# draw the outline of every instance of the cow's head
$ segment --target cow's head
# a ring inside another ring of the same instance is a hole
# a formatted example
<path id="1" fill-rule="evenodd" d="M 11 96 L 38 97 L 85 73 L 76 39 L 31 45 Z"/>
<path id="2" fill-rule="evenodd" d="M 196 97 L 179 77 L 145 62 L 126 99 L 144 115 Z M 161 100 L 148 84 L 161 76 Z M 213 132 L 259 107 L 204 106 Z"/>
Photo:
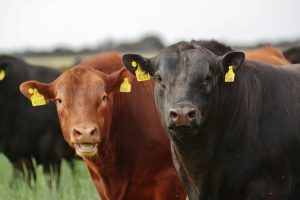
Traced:
<path id="1" fill-rule="evenodd" d="M 102 144 L 108 136 L 108 130 L 110 126 L 112 113 L 112 92 L 119 89 L 120 84 L 126 75 L 124 74 L 130 75 L 125 68 L 108 75 L 97 70 L 82 66 L 78 66 L 61 74 L 56 80 L 49 84 L 46 84 L 35 81 L 28 81 L 21 84 L 20 90 L 29 100 L 33 94 L 28 93 L 30 88 L 39 90 L 37 91 L 44 96 L 47 102 L 51 101 L 56 104 L 58 114 L 63 134 L 66 141 L 75 149 L 77 154 L 82 157 L 90 157 L 97 154 L 98 146 Z"/>
<path id="2" fill-rule="evenodd" d="M 142 69 L 155 77 L 155 96 L 159 112 L 163 122 L 171 134 L 181 139 L 190 138 L 197 133 L 198 127 L 205 123 L 206 119 L 206 112 L 209 102 L 209 98 L 213 90 L 217 88 L 217 82 L 224 79 L 224 75 L 228 70 L 229 66 L 233 66 L 233 71 L 238 70 L 244 60 L 244 53 L 231 51 L 222 56 L 217 56 L 206 48 L 186 42 L 182 42 L 163 49 L 159 54 L 151 58 L 146 58 L 136 54 L 127 54 L 123 56 L 123 61 L 126 67 L 134 74 L 135 69 L 132 65 L 133 61 L 139 64 Z"/>

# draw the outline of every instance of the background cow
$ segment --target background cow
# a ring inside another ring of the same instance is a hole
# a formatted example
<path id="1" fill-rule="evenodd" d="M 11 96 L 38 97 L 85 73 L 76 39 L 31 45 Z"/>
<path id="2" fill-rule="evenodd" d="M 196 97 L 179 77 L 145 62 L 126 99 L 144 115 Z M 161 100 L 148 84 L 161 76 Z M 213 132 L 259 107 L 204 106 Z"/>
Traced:
<path id="1" fill-rule="evenodd" d="M 284 51 L 284 56 L 292 63 L 297 64 L 295 63 L 300 63 L 300 46 L 294 46 L 296 47 L 292 47 Z"/>
<path id="2" fill-rule="evenodd" d="M 220 200 L 230 199 L 245 200 L 270 199 L 275 200 L 284 199 L 295 200 L 300 198 L 300 71 L 299 66 L 276 67 L 263 63 L 245 60 L 245 55 L 241 52 L 232 51 L 222 44 L 216 45 L 216 41 L 194 41 L 192 42 L 181 42 L 170 46 L 164 49 L 156 56 L 149 59 L 136 54 L 128 54 L 123 57 L 124 63 L 129 70 L 134 73 L 135 69 L 132 65 L 132 61 L 139 63 L 140 67 L 156 78 L 155 91 L 156 102 L 163 124 L 167 128 L 171 141 L 173 158 L 177 169 L 182 178 L 190 200 L 198 199 L 205 200 L 211 199 Z"/>
<path id="3" fill-rule="evenodd" d="M 270 64 L 277 66 L 281 66 L 286 65 L 291 63 L 279 49 L 272 46 L 265 46 L 260 48 L 249 50 L 244 52 L 246 57 L 246 59 L 251 60 L 262 62 Z M 220 56 L 224 55 L 224 52 L 232 51 L 233 50 L 231 47 L 214 40 L 202 41 L 198 41 L 194 40 L 191 42 L 195 45 L 200 45 L 198 46 L 204 45 L 210 50 L 214 52 L 215 54 Z"/>
<path id="4" fill-rule="evenodd" d="M 50 82 L 51 81 L 61 74 L 61 71 L 54 69 L 38 66 L 33 66 L 19 59 L 8 56 L 0 56 L 0 76 L 2 76 L 0 83 L 0 105 L 1 109 L 0 116 L 0 151 L 4 153 L 9 159 L 13 163 L 18 167 L 22 169 L 22 163 L 26 165 L 30 168 L 32 167 L 32 157 L 36 160 L 38 164 L 43 164 L 45 172 L 49 172 L 51 164 L 58 171 L 60 164 L 62 158 L 69 160 L 74 157 L 75 153 L 65 142 L 61 134 L 60 128 L 55 108 L 53 105 L 45 107 L 32 107 L 30 103 L 19 93 L 19 85 L 23 82 L 29 79 L 34 79 L 46 82 Z"/>
<path id="5" fill-rule="evenodd" d="M 286 58 L 280 50 L 274 47 L 270 46 L 264 46 L 264 47 L 257 49 L 250 50 L 245 52 L 245 54 L 246 58 L 250 60 L 254 60 L 271 64 L 277 66 L 281 66 L 289 64 L 292 64 Z"/>
<path id="6" fill-rule="evenodd" d="M 87 165 L 101 198 L 107 200 L 122 199 L 135 200 L 142 200 L 185 199 L 186 195 L 184 191 L 172 162 L 168 138 L 161 125 L 155 106 L 153 94 L 153 81 L 138 83 L 122 64 L 121 56 L 114 52 L 102 54 L 84 61 L 79 65 L 61 75 L 54 81 L 49 84 L 31 81 L 23 83 L 20 87 L 22 93 L 30 99 L 29 88 L 35 88 L 44 95 L 47 101 L 55 101 L 61 125 L 65 140 L 75 149 L 77 154 L 82 157 Z M 131 82 L 131 93 L 120 93 L 119 88 L 126 77 Z"/>

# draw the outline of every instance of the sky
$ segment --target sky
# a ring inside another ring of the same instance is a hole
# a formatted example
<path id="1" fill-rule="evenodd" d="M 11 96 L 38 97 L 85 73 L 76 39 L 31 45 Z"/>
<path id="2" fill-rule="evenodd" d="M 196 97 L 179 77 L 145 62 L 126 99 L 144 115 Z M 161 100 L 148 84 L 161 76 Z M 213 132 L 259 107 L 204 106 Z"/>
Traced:
<path id="1" fill-rule="evenodd" d="M 262 41 L 275 41 L 300 39 L 300 0 L 175 0 L 153 0 L 149 1 L 137 0 L 0 0 L 0 52 L 19 51 L 31 48 L 36 49 L 47 49 L 62 46 L 73 48 L 91 47 L 96 46 L 108 39 L 118 42 L 123 41 L 135 41 L 148 34 L 158 34 L 162 39 L 166 46 L 182 40 L 190 41 L 192 39 L 215 39 L 232 44 L 251 44 Z"/>

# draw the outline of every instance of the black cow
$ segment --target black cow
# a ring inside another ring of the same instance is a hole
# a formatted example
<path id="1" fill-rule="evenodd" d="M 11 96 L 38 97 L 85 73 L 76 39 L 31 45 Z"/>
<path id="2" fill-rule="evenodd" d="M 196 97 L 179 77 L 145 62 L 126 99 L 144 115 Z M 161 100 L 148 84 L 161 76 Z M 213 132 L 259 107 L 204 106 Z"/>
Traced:
<path id="1" fill-rule="evenodd" d="M 171 142 L 173 160 L 187 191 L 190 200 L 256 200 L 260 199 L 281 200 L 293 200 L 300 199 L 300 71 L 299 66 L 292 65 L 280 68 L 270 65 L 253 61 L 244 60 L 244 53 L 231 50 L 225 46 L 214 41 L 193 41 L 191 42 L 181 42 L 170 46 L 164 49 L 156 56 L 150 59 L 134 54 L 128 54 L 123 56 L 124 65 L 132 72 L 139 66 L 156 78 L 155 91 L 156 103 L 163 123 L 168 132 Z"/>
<path id="2" fill-rule="evenodd" d="M 23 82 L 30 79 L 34 79 L 47 82 L 51 82 L 63 72 L 59 70 L 38 66 L 33 66 L 20 59 L 8 56 L 0 56 L 0 106 L 1 110 L 0 115 L 0 151 L 6 155 L 10 161 L 20 168 L 25 163 L 30 169 L 32 166 L 32 158 L 34 158 L 38 164 L 43 164 L 45 172 L 49 172 L 50 166 L 54 166 L 54 170 L 59 170 L 59 166 L 62 158 L 69 160 L 74 157 L 75 153 L 64 141 L 61 132 L 56 110 L 54 105 L 42 106 L 33 108 L 26 98 L 19 92 L 19 85 Z"/>
<path id="3" fill-rule="evenodd" d="M 292 47 L 288 49 L 283 52 L 284 56 L 292 63 L 297 64 L 295 63 L 300 63 L 300 46 L 294 46 L 296 47 Z"/>

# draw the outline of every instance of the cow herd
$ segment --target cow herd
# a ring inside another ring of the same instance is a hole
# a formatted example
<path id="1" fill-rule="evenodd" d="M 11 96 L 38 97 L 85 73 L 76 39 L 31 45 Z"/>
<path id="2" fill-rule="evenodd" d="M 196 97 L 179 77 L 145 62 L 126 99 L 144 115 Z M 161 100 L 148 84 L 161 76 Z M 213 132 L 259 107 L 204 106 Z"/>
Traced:
<path id="1" fill-rule="evenodd" d="M 199 41 L 175 43 L 161 50 L 156 56 L 148 58 L 138 54 L 128 54 L 122 55 L 117 52 L 102 53 L 86 59 L 66 72 L 30 65 L 21 60 L 6 56 L 0 57 L 0 101 L 1 105 L 0 128 L 1 132 L 0 149 L 16 166 L 20 162 L 30 163 L 30 158 L 34 157 L 47 171 L 52 163 L 58 170 L 61 158 L 70 160 L 77 154 L 86 164 L 93 181 L 102 200 L 185 200 L 187 196 L 191 200 L 257 200 L 262 199 L 279 200 L 293 200 L 300 199 L 300 65 L 289 63 L 297 63 L 296 59 L 289 59 L 290 52 L 281 53 L 277 48 L 269 47 L 243 52 L 234 50 L 230 47 L 216 41 Z M 21 97 L 18 88 L 29 101 Z"/>

